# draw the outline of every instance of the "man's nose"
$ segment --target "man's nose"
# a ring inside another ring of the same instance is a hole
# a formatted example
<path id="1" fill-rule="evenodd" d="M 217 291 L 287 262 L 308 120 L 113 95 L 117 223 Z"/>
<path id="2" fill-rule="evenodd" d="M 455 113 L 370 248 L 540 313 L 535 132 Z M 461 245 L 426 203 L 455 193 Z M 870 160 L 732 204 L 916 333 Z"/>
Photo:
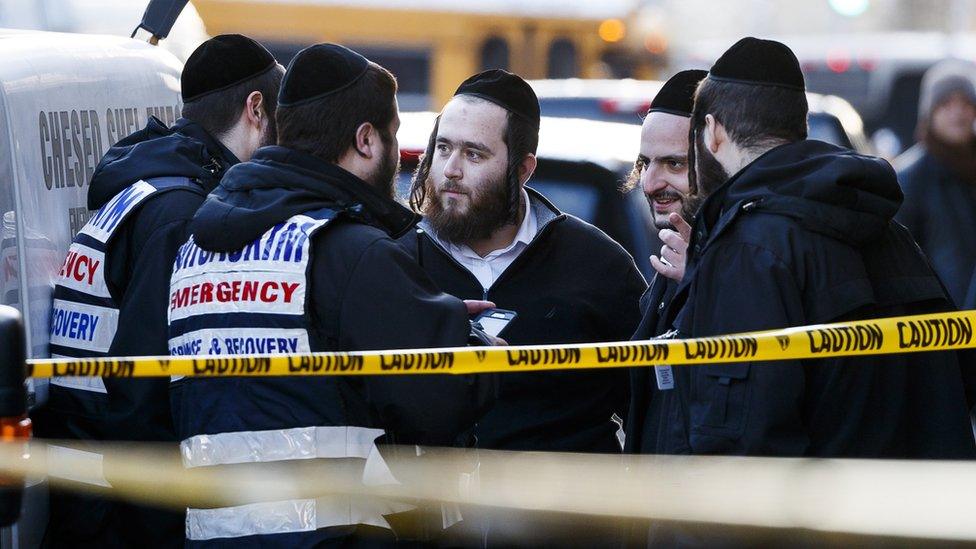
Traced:
<path id="1" fill-rule="evenodd" d="M 448 179 L 456 180 L 462 178 L 463 172 L 461 168 L 460 155 L 456 150 L 449 157 L 444 167 L 444 176 Z"/>
<path id="2" fill-rule="evenodd" d="M 641 174 L 640 180 L 643 192 L 648 195 L 651 195 L 663 189 L 668 184 L 658 176 L 652 165 L 648 165 L 643 170 Z"/>

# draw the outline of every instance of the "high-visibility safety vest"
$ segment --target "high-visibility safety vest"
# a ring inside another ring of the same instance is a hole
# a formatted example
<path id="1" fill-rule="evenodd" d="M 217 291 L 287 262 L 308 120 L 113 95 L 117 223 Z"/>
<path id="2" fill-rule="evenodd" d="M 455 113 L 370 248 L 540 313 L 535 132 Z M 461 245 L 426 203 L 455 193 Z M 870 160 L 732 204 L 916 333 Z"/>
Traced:
<path id="1" fill-rule="evenodd" d="M 337 212 L 323 209 L 298 214 L 268 229 L 263 235 L 233 253 L 202 250 L 192 238 L 180 248 L 174 263 L 170 289 L 169 317 L 170 355 L 218 355 L 262 353 L 306 353 L 311 351 L 306 311 L 313 236 L 327 226 Z M 181 395 L 174 410 L 184 466 L 193 467 L 322 458 L 334 459 L 337 467 L 347 468 L 368 484 L 397 483 L 374 443 L 386 433 L 346 408 L 346 390 L 340 380 L 289 379 L 186 378 L 172 389 Z M 336 526 L 367 525 L 390 528 L 384 516 L 411 510 L 413 506 L 391 501 L 336 495 L 308 499 L 262 502 L 233 507 L 187 510 L 186 533 L 189 546 L 204 545 L 211 540 L 271 535 L 267 542 L 299 543 L 294 536 L 319 535 L 316 530 Z"/>
<path id="2" fill-rule="evenodd" d="M 76 236 L 56 277 L 50 321 L 50 336 L 49 345 L 51 356 L 57 358 L 69 357 L 80 358 L 107 356 L 117 331 L 119 318 L 119 305 L 108 289 L 105 269 L 108 249 L 113 237 L 138 207 L 151 197 L 165 191 L 183 188 L 200 193 L 201 189 L 186 177 L 161 177 L 138 181 L 122 190 L 94 214 Z M 106 389 L 101 377 L 56 377 L 51 379 L 52 393 L 63 390 L 75 395 L 87 402 L 96 402 L 105 398 Z"/>

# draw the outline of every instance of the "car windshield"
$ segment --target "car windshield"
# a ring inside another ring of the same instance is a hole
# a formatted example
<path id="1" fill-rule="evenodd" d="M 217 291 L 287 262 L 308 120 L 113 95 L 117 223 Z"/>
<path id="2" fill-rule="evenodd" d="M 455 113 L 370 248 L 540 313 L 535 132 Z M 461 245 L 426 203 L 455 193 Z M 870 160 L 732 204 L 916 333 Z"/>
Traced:
<path id="1" fill-rule="evenodd" d="M 589 223 L 595 223 L 599 207 L 600 195 L 596 188 L 570 182 L 552 179 L 538 179 L 534 178 L 527 184 L 547 197 L 560 211 L 573 215 Z"/>
<path id="2" fill-rule="evenodd" d="M 853 148 L 852 144 L 843 127 L 838 119 L 832 115 L 825 113 L 815 113 L 811 112 L 808 118 L 808 139 L 820 140 L 829 143 L 846 148 Z"/>

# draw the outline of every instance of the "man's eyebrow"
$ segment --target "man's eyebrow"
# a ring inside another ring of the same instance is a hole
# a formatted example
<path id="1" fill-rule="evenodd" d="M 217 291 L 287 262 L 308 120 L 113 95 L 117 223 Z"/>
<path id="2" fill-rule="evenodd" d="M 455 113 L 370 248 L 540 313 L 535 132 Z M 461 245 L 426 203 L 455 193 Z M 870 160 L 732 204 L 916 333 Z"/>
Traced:
<path id="1" fill-rule="evenodd" d="M 650 162 L 650 160 L 646 155 L 642 154 L 638 154 L 637 158 L 638 162 L 640 162 L 646 164 Z"/>
<path id="2" fill-rule="evenodd" d="M 464 141 L 460 144 L 465 148 L 480 151 L 489 154 L 493 154 L 490 147 L 483 143 L 472 141 Z M 443 143 L 454 144 L 455 141 L 445 136 L 439 136 L 435 139 L 437 143 Z"/>
<path id="3" fill-rule="evenodd" d="M 464 148 L 476 150 L 490 154 L 492 152 L 490 148 L 486 145 L 482 143 L 478 142 L 470 141 L 465 141 L 463 144 Z"/>
<path id="4" fill-rule="evenodd" d="M 675 162 L 679 162 L 684 163 L 688 161 L 688 155 L 665 155 L 663 156 L 654 157 L 654 161 L 658 163 Z"/>

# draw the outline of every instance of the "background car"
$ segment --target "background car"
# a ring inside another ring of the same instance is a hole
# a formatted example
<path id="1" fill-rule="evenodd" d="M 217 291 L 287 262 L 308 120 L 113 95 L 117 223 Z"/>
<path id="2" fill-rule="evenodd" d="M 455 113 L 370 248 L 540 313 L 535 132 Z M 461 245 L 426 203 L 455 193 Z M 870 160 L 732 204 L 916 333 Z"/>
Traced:
<path id="1" fill-rule="evenodd" d="M 626 79 L 615 80 L 558 79 L 530 81 L 539 98 L 542 115 L 556 117 L 568 117 L 633 124 L 640 124 L 653 98 L 664 83 L 659 81 Z M 864 133 L 864 127 L 859 115 L 849 103 L 840 97 L 807 93 L 810 112 L 808 120 L 810 138 L 824 141 L 870 154 L 872 149 Z"/>
<path id="2" fill-rule="evenodd" d="M 622 185 L 631 169 L 639 151 L 640 129 L 637 125 L 569 118 L 545 117 L 541 120 L 537 170 L 528 185 L 547 197 L 560 209 L 598 227 L 623 246 L 634 258 L 643 275 L 649 280 L 655 274 L 648 261 L 649 255 L 658 253 L 661 247 L 647 201 L 639 189 L 629 192 L 622 191 Z M 401 169 L 397 189 L 401 199 L 406 201 L 412 177 L 433 129 L 436 113 L 428 112 L 401 113 L 401 125 L 398 135 L 401 151 Z"/>

